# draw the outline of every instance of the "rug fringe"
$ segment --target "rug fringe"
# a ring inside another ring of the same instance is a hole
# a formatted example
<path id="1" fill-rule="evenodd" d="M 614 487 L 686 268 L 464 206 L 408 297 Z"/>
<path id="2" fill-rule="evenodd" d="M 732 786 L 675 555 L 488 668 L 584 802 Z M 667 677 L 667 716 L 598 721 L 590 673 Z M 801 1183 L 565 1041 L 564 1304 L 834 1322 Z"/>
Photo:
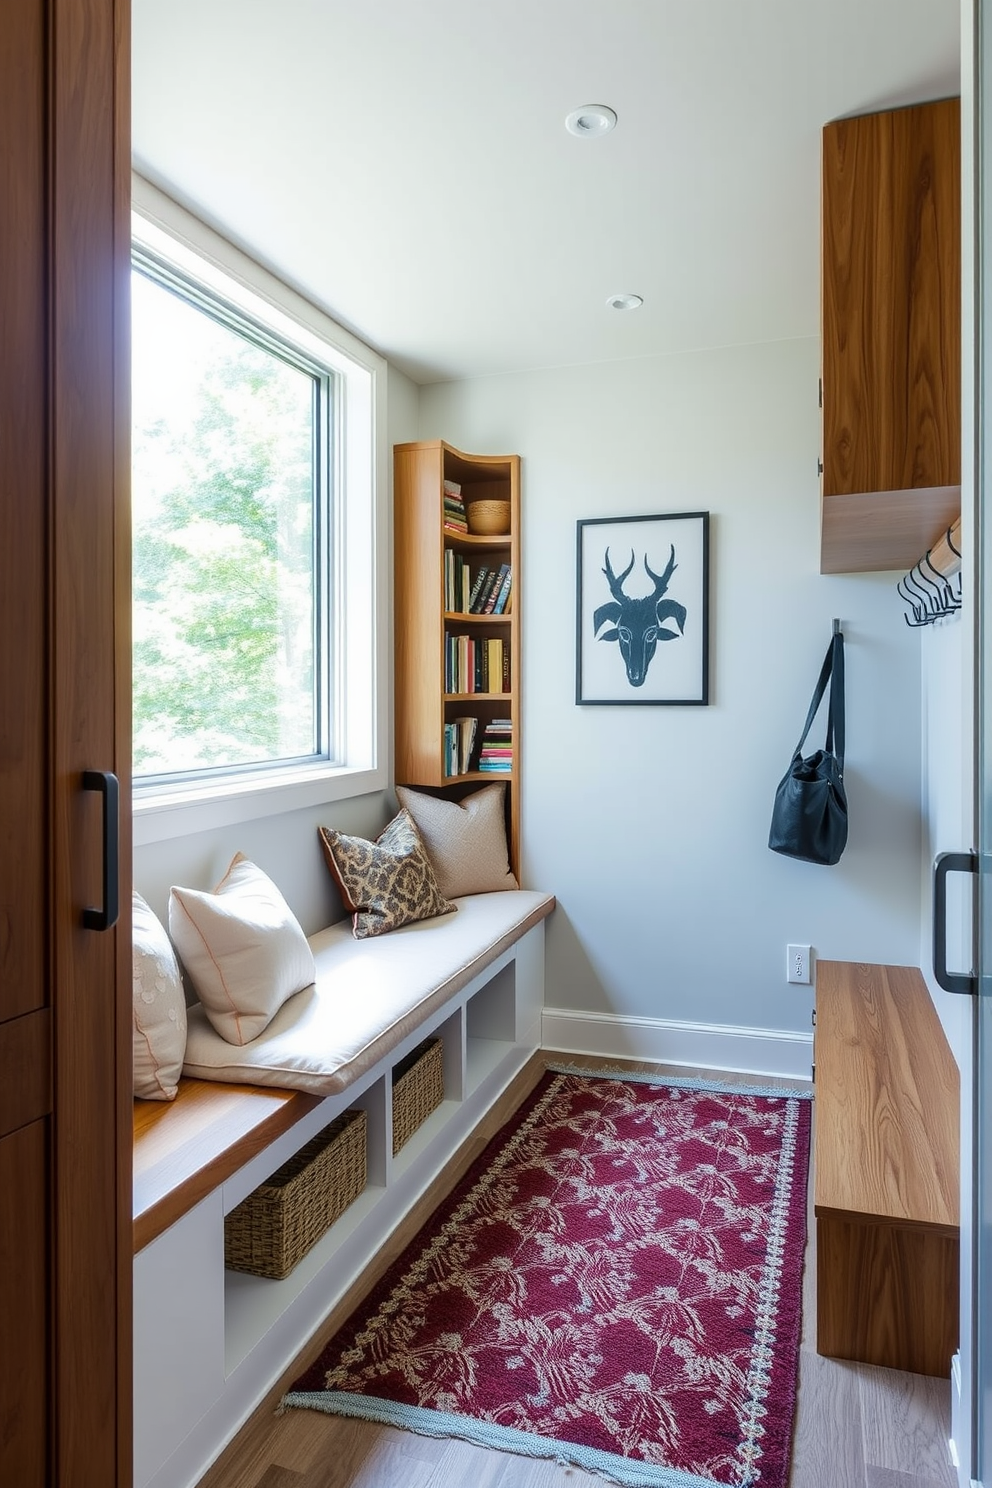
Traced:
<path id="1" fill-rule="evenodd" d="M 792 1099 L 813 1100 L 812 1087 L 737 1083 L 729 1081 L 635 1071 L 619 1066 L 603 1066 L 589 1067 L 559 1062 L 546 1061 L 545 1066 L 549 1072 L 594 1078 L 616 1079 L 637 1083 L 672 1086 L 680 1088 L 759 1096 L 778 1096 Z"/>
<path id="2" fill-rule="evenodd" d="M 330 1391 L 302 1392 L 290 1391 L 282 1399 L 278 1409 L 304 1408 L 395 1427 L 433 1438 L 454 1438 L 495 1450 L 551 1461 L 562 1467 L 577 1466 L 623 1488 L 714 1488 L 713 1480 L 672 1468 L 642 1463 L 607 1452 L 558 1441 L 479 1420 L 348 1392 Z M 746 1481 L 731 1488 L 748 1488 Z"/>

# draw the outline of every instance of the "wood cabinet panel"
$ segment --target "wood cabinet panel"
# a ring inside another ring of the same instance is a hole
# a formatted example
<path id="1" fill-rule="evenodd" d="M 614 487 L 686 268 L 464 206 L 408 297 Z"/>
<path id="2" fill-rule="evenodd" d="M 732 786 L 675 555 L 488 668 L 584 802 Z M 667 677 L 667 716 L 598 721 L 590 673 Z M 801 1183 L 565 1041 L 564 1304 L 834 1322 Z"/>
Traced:
<path id="1" fill-rule="evenodd" d="M 958 1340 L 959 1238 L 897 1225 L 848 1221 L 832 1216 L 817 1217 L 817 1351 L 823 1355 L 947 1378 Z"/>
<path id="2" fill-rule="evenodd" d="M 51 1111 L 53 1078 L 52 1063 L 51 1018 L 49 1010 L 42 1009 L 15 1019 L 0 1022 L 0 1138 L 41 1119 Z"/>
<path id="3" fill-rule="evenodd" d="M 50 217 L 51 383 L 50 403 L 51 611 L 49 670 L 53 701 L 50 794 L 53 1020 L 55 1058 L 53 1252 L 54 1329 L 53 1392 L 60 1405 L 56 1425 L 56 1469 L 59 1480 L 87 1488 L 130 1482 L 131 1279 L 130 786 L 128 307 L 129 299 L 129 12 L 126 0 L 53 0 Z M 85 770 L 113 770 L 122 781 L 123 808 L 117 844 L 123 914 L 115 930 L 101 933 L 82 928 L 82 909 L 102 904 L 101 797 L 80 787 Z"/>
<path id="4" fill-rule="evenodd" d="M 44 1007 L 47 1000 L 47 948 L 44 911 L 48 868 L 44 830 L 47 774 L 46 647 L 47 584 L 45 486 L 47 435 L 36 411 L 44 405 L 47 388 L 46 346 L 47 326 L 43 251 L 46 217 L 45 134 L 46 130 L 45 47 L 45 0 L 12 0 L 5 4 L 0 32 L 0 139 L 18 144 L 0 149 L 0 203 L 3 209 L 3 270 L 0 274 L 0 399 L 3 456 L 0 465 L 0 671 L 3 681 L 3 705 L 0 709 L 0 1021 Z"/>
<path id="5" fill-rule="evenodd" d="M 99 768 L 119 775 L 125 811 L 118 845 L 125 912 L 130 900 L 128 422 L 129 0 L 7 0 L 0 29 L 0 126 L 13 147 L 0 152 L 0 218 L 4 223 L 4 263 L 0 283 L 0 418 L 5 456 L 0 471 L 0 692 L 0 1081 L 0 1185 L 0 1337 L 18 1344 L 0 1353 L 27 1381 L 2 1379 L 0 1431 L 0 1483 L 126 1488 L 131 1479 L 130 1402 L 130 916 L 106 934 L 82 929 L 82 909 L 101 904 L 103 847 L 99 800 L 81 790 L 83 771 Z M 43 1406 L 32 1404 L 40 1374 Z"/>
<path id="6" fill-rule="evenodd" d="M 960 107 L 957 98 L 837 121 L 824 128 L 822 164 L 822 518 L 821 573 L 908 568 L 937 540 L 960 509 L 961 337 Z"/>
<path id="7" fill-rule="evenodd" d="M 0 1139 L 0 1314 L 3 1344 L 0 1354 L 0 1481 L 15 1488 L 50 1488 L 56 1480 L 51 1469 L 47 1340 L 49 1313 L 45 1247 L 36 1240 L 47 1231 L 49 1182 L 47 1121 L 40 1120 Z"/>
<path id="8" fill-rule="evenodd" d="M 936 487 L 960 484 L 960 111 L 957 99 L 837 121 L 823 130 L 823 495 Z"/>

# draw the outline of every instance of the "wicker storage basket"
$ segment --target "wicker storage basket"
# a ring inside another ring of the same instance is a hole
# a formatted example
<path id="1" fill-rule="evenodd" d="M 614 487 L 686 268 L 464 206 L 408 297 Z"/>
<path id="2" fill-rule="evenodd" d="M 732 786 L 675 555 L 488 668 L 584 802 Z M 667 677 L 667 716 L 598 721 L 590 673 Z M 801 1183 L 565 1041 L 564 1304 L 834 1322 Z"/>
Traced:
<path id="1" fill-rule="evenodd" d="M 392 1071 L 392 1109 L 393 1155 L 395 1156 L 427 1117 L 442 1104 L 444 1098 L 443 1079 L 443 1043 L 440 1038 L 426 1041 L 410 1052 Z"/>
<path id="2" fill-rule="evenodd" d="M 366 1111 L 355 1109 L 344 1113 L 320 1132 L 225 1218 L 225 1267 L 272 1279 L 284 1279 L 366 1185 Z"/>
<path id="3" fill-rule="evenodd" d="M 466 500 L 466 517 L 469 533 L 473 535 L 496 536 L 505 536 L 509 534 L 510 516 L 510 506 L 509 501 L 491 499 Z"/>

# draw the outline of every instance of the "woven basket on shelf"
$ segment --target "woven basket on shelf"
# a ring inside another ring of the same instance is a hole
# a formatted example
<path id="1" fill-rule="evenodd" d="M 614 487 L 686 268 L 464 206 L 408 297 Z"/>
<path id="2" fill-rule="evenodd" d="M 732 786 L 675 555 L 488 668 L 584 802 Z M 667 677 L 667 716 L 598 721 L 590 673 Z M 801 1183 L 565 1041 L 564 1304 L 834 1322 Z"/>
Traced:
<path id="1" fill-rule="evenodd" d="M 468 532 L 473 535 L 494 536 L 505 536 L 509 534 L 510 514 L 510 506 L 508 501 L 495 499 L 470 499 L 465 502 Z"/>
<path id="2" fill-rule="evenodd" d="M 366 1112 L 355 1108 L 344 1113 L 305 1145 L 225 1218 L 225 1267 L 272 1279 L 283 1279 L 366 1186 Z"/>
<path id="3" fill-rule="evenodd" d="M 439 1039 L 426 1041 L 413 1050 L 392 1070 L 393 1156 L 397 1154 L 405 1143 L 434 1110 L 442 1104 L 444 1098 L 443 1079 L 443 1042 Z"/>

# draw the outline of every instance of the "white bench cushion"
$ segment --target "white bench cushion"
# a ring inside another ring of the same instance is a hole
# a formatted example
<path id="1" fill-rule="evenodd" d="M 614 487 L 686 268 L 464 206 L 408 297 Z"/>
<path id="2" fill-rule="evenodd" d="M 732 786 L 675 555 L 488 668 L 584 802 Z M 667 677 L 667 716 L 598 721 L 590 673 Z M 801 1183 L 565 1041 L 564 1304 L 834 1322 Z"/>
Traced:
<path id="1" fill-rule="evenodd" d="M 327 1096 L 339 1092 L 379 1062 L 438 1007 L 445 1003 L 554 907 L 554 897 L 538 891 L 518 890 L 457 898 L 458 913 L 409 924 L 376 939 L 355 940 L 347 921 L 334 925 L 309 938 L 316 965 L 316 983 L 286 1000 L 259 1038 L 235 1047 L 216 1034 L 200 1006 L 190 1009 L 184 1074 L 195 1078 L 300 1089 Z"/>

